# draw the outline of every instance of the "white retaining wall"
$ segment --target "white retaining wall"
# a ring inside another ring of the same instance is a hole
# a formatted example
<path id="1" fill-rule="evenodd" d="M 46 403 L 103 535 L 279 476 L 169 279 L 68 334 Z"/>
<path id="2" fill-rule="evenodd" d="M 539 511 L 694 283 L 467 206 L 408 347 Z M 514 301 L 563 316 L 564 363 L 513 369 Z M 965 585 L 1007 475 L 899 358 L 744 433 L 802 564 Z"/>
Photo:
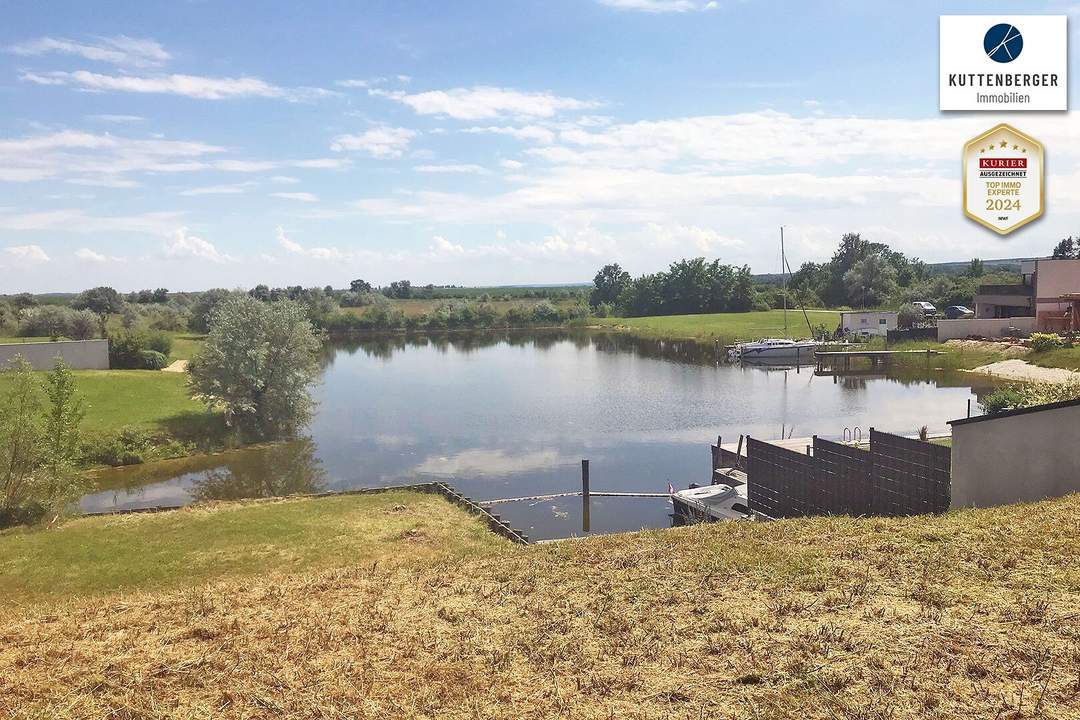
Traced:
<path id="1" fill-rule="evenodd" d="M 0 369 L 10 368 L 10 362 L 18 355 L 31 364 L 35 370 L 51 370 L 54 366 L 56 357 L 61 356 L 72 369 L 109 369 L 109 347 L 107 339 L 94 339 L 96 340 L 44 342 L 10 343 L 0 344 Z"/>
<path id="2" fill-rule="evenodd" d="M 937 320 L 938 333 L 937 338 L 940 343 L 950 339 L 963 339 L 969 336 L 996 337 L 1003 337 L 1008 327 L 1014 327 L 1025 333 L 1035 332 L 1036 326 L 1036 318 L 1032 317 L 1012 317 L 1014 318 Z"/>
<path id="3" fill-rule="evenodd" d="M 952 422 L 952 452 L 951 507 L 986 507 L 1058 497 L 1080 491 L 1080 454 L 1076 449 L 1080 440 L 1080 403 L 1055 403 L 1043 409 L 1030 409 L 994 416 Z"/>

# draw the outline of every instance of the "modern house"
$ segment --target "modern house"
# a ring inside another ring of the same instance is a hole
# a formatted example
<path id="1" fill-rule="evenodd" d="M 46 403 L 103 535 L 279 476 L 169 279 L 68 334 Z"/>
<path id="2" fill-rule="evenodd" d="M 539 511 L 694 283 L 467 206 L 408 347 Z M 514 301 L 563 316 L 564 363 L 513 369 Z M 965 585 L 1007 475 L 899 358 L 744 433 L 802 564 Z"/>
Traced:
<path id="1" fill-rule="evenodd" d="M 973 335 L 994 337 L 1013 332 L 1061 332 L 1080 331 L 1080 260 L 1068 259 L 1035 259 L 1021 262 L 1021 282 L 1016 284 L 979 286 L 974 302 L 975 318 L 965 320 L 938 321 L 939 341 Z"/>
<path id="2" fill-rule="evenodd" d="M 898 312 L 857 311 L 841 313 L 840 328 L 844 334 L 857 334 L 861 332 L 872 335 L 886 336 L 888 330 L 896 330 L 898 326 Z"/>

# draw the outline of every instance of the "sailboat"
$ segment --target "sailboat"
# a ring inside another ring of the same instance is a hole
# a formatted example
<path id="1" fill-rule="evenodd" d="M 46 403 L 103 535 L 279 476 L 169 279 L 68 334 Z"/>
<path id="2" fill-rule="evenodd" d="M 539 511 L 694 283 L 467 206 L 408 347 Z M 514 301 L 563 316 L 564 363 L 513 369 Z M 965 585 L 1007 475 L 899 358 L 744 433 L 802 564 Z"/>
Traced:
<path id="1" fill-rule="evenodd" d="M 815 350 L 822 344 L 815 339 L 801 340 L 793 340 L 788 337 L 787 301 L 786 286 L 791 271 L 786 259 L 784 244 L 784 227 L 780 227 L 781 258 L 782 262 L 781 275 L 784 308 L 784 338 L 768 338 L 753 342 L 735 344 L 732 349 L 733 357 L 745 361 L 784 361 L 793 360 L 797 363 L 808 362 L 813 358 Z M 812 335 L 813 331 L 804 307 L 802 309 L 804 318 Z"/>

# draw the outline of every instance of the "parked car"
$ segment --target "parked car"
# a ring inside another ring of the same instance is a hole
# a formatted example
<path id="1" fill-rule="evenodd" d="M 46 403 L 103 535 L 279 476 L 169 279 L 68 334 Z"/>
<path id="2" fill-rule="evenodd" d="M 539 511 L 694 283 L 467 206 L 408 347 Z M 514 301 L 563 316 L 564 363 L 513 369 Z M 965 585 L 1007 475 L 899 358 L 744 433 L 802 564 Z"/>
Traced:
<path id="1" fill-rule="evenodd" d="M 954 319 L 969 318 L 974 316 L 974 312 L 966 307 L 955 305 L 953 306 L 948 306 L 944 311 L 944 317 L 951 320 Z"/>
<path id="2" fill-rule="evenodd" d="M 937 314 L 937 308 L 932 303 L 925 301 L 915 301 L 910 304 L 917 310 L 921 310 L 924 316 L 929 317 Z"/>

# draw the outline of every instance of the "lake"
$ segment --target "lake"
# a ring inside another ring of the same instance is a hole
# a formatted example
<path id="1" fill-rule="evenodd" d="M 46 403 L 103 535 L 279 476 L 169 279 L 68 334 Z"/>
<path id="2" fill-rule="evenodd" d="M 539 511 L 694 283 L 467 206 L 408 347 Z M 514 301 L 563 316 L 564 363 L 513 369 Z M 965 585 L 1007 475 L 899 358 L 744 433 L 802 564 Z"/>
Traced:
<path id="1" fill-rule="evenodd" d="M 433 337 L 383 337 L 326 346 L 322 379 L 314 392 L 320 406 L 305 439 L 271 446 L 102 471 L 98 476 L 98 490 L 80 500 L 83 511 L 145 507 L 205 500 L 258 497 L 443 480 L 476 500 L 520 497 L 580 490 L 580 460 L 589 458 L 593 491 L 665 492 L 669 482 L 677 488 L 710 482 L 710 445 L 720 435 L 732 442 L 742 433 L 766 440 L 790 433 L 840 439 L 846 427 L 912 434 L 925 424 L 931 432 L 947 430 L 946 421 L 961 417 L 992 384 L 967 374 L 908 370 L 901 376 L 816 377 L 812 369 L 767 369 L 718 363 L 718 348 L 692 342 L 643 340 L 616 334 L 554 331 L 525 333 L 479 333 Z M 580 497 L 500 504 L 496 512 L 537 540 L 583 533 Z M 588 532 L 601 533 L 671 525 L 667 500 L 634 498 L 592 498 Z"/>

